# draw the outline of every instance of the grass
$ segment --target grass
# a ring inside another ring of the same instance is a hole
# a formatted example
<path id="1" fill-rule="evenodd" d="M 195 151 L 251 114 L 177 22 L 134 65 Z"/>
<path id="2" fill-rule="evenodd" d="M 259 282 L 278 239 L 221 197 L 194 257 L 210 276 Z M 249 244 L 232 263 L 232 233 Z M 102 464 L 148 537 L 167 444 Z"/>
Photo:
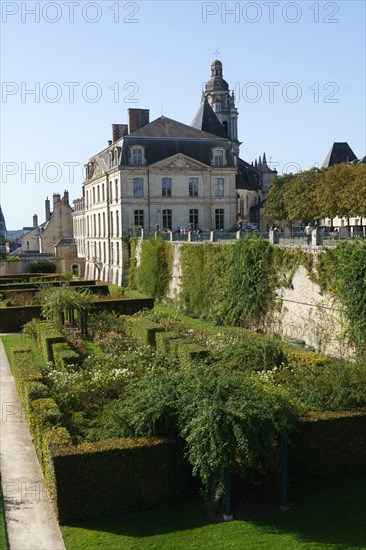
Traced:
<path id="1" fill-rule="evenodd" d="M 82 522 L 61 528 L 67 550 L 131 550 L 160 549 L 183 550 L 196 549 L 223 550 L 229 549 L 252 550 L 366 550 L 366 474 L 355 476 L 332 478 L 308 484 L 292 490 L 291 497 L 294 502 L 289 511 L 276 513 L 251 520 L 237 520 L 230 522 L 213 523 L 204 510 L 197 502 L 187 503 L 163 509 Z"/>
<path id="2" fill-rule="evenodd" d="M 1 486 L 0 489 L 0 550 L 5 550 L 8 548 L 7 544 L 5 526 L 4 511 L 3 506 L 3 502 L 1 490 Z"/>
<path id="3" fill-rule="evenodd" d="M 42 357 L 34 341 L 29 337 L 23 334 L 16 334 L 12 335 L 5 335 L 1 337 L 2 339 L 5 350 L 9 359 L 11 349 L 20 345 L 26 345 L 31 348 L 34 355 L 37 366 L 42 370 L 44 369 L 44 362 Z"/>

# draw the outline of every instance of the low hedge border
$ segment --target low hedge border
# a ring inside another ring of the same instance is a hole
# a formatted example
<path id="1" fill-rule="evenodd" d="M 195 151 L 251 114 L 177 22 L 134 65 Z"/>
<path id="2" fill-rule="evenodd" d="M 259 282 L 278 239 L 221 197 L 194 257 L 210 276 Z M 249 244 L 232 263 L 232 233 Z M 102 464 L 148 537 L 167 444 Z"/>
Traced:
<path id="1" fill-rule="evenodd" d="M 55 361 L 53 350 L 54 344 L 61 343 L 66 344 L 66 340 L 64 336 L 55 327 L 52 322 L 45 321 L 43 322 L 37 323 L 37 344 L 42 354 L 42 356 L 45 362 L 50 362 L 54 363 Z"/>
<path id="2" fill-rule="evenodd" d="M 184 500 L 188 497 L 192 482 L 191 472 L 184 458 L 183 446 L 180 442 L 154 438 L 144 438 L 142 439 L 119 439 L 85 444 L 75 447 L 70 446 L 49 448 L 52 464 L 51 476 L 55 485 L 54 493 L 57 497 L 56 504 L 59 523 L 68 523 L 77 520 L 161 507 Z"/>
<path id="3" fill-rule="evenodd" d="M 137 342 L 140 346 L 156 346 L 156 334 L 159 333 L 165 332 L 165 328 L 159 324 L 149 320 L 142 317 L 122 316 L 122 320 L 124 329 L 127 335 Z"/>

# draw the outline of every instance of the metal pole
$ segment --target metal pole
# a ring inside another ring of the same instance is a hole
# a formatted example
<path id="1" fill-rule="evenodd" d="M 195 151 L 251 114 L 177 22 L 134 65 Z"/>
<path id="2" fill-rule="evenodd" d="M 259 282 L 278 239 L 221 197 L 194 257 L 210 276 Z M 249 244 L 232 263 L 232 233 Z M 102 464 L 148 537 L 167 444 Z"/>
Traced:
<path id="1" fill-rule="evenodd" d="M 225 496 L 225 502 L 223 519 L 226 521 L 230 521 L 233 520 L 233 516 L 231 513 L 231 484 L 230 473 L 229 469 L 226 469 L 224 473 Z"/>
<path id="2" fill-rule="evenodd" d="M 281 440 L 281 508 L 284 512 L 289 509 L 288 502 L 288 475 L 287 452 L 287 441 L 282 435 Z"/>

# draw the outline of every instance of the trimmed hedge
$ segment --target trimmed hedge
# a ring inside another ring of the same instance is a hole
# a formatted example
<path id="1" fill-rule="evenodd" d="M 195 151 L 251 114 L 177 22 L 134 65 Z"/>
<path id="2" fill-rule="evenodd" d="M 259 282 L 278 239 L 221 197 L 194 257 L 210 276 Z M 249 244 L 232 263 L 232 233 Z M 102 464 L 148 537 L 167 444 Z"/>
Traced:
<path id="1" fill-rule="evenodd" d="M 13 306 L 4 308 L 0 308 L 0 332 L 4 333 L 19 332 L 25 324 L 35 318 L 41 319 L 42 306 L 34 305 L 36 306 Z M 103 311 L 110 312 L 115 312 L 119 314 L 132 315 L 138 312 L 142 309 L 153 309 L 154 305 L 154 298 L 145 298 L 143 299 L 99 300 L 93 303 L 93 308 L 96 313 Z"/>
<path id="2" fill-rule="evenodd" d="M 359 411 L 316 413 L 308 414 L 300 420 L 297 426 L 297 430 L 292 437 L 292 445 L 288 448 L 289 460 L 289 474 L 292 479 L 304 479 L 314 477 L 327 477 L 337 474 L 353 474 L 366 471 L 366 410 Z"/>
<path id="3" fill-rule="evenodd" d="M 17 332 L 21 331 L 23 326 L 34 318 L 41 319 L 41 313 L 42 307 L 37 305 L 35 306 L 13 306 L 4 308 L 0 308 L 0 332 L 4 333 Z"/>
<path id="4" fill-rule="evenodd" d="M 165 332 L 165 328 L 159 324 L 142 317 L 121 316 L 125 332 L 140 345 L 145 346 L 156 346 L 156 334 L 158 333 Z"/>
<path id="5" fill-rule="evenodd" d="M 52 347 L 54 362 L 58 370 L 68 369 L 69 366 L 74 365 L 80 365 L 83 359 L 74 351 L 70 347 L 68 343 L 53 343 Z"/>
<path id="6" fill-rule="evenodd" d="M 191 480 L 190 470 L 183 457 L 183 448 L 179 442 L 153 438 L 146 439 L 113 440 L 81 445 L 77 447 L 55 448 L 50 452 L 52 459 L 52 475 L 56 485 L 58 519 L 60 523 L 66 523 L 81 519 L 112 515 L 140 510 L 160 507 L 175 503 L 188 497 Z"/>
<path id="7" fill-rule="evenodd" d="M 13 283 L 9 282 L 5 283 L 0 280 L 0 292 L 4 291 L 25 290 L 31 290 L 35 289 L 37 292 L 43 288 L 62 287 L 81 287 L 83 288 L 88 287 L 92 288 L 96 286 L 95 281 L 71 281 L 67 282 L 61 281 L 51 281 L 47 282 L 43 281 L 38 282 L 37 280 L 33 281 L 25 282 L 17 282 L 19 281 Z M 104 287 L 109 285 L 99 285 Z"/>
<path id="8" fill-rule="evenodd" d="M 172 351 L 176 349 L 174 345 L 176 340 L 180 340 L 181 338 L 177 333 L 171 332 L 159 332 L 161 333 L 156 333 L 155 337 L 156 343 L 156 349 L 158 354 L 164 357 L 170 358 L 175 356 Z"/>
<path id="9" fill-rule="evenodd" d="M 118 313 L 122 315 L 133 315 L 143 309 L 153 309 L 154 305 L 154 298 L 140 298 L 138 299 L 129 299 L 103 300 L 99 300 L 94 303 L 94 311 L 97 313 L 101 311 L 112 312 Z"/>
<path id="10" fill-rule="evenodd" d="M 66 339 L 64 337 L 55 327 L 52 323 L 48 321 L 44 321 L 37 324 L 37 344 L 42 354 L 43 358 L 45 362 L 55 362 L 53 350 L 53 345 L 57 343 L 66 343 Z"/>

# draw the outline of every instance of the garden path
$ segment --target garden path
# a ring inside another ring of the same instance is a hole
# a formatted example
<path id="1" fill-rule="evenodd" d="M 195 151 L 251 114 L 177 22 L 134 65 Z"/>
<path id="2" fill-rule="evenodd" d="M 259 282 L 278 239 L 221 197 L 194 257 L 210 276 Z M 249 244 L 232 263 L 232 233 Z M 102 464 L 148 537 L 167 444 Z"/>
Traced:
<path id="1" fill-rule="evenodd" d="M 1 479 L 8 539 L 11 550 L 65 550 L 61 533 L 45 485 L 43 474 L 40 467 L 30 433 L 25 422 L 14 381 L 9 365 L 2 341 L 0 341 L 0 394 L 1 408 L 0 431 L 0 463 Z"/>

